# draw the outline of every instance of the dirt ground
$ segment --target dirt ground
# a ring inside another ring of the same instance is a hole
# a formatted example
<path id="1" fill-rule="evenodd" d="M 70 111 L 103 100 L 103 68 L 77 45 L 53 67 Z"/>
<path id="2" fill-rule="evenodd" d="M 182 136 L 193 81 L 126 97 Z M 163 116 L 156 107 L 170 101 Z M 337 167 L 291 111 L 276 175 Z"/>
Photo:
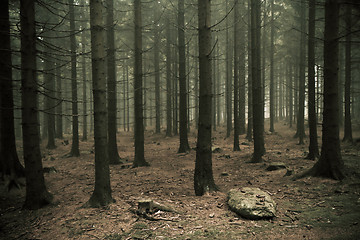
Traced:
<path id="1" fill-rule="evenodd" d="M 265 134 L 266 153 L 263 163 L 255 164 L 249 163 L 253 149 L 252 143 L 247 142 L 244 135 L 240 136 L 241 152 L 232 152 L 233 138 L 225 138 L 225 131 L 221 129 L 213 133 L 213 143 L 221 149 L 213 155 L 213 167 L 215 181 L 221 191 L 199 197 L 194 195 L 193 184 L 193 177 L 195 158 L 195 149 L 187 154 L 178 154 L 178 136 L 167 138 L 162 134 L 157 135 L 150 131 L 146 131 L 145 156 L 151 167 L 130 168 L 134 156 L 133 137 L 131 132 L 118 132 L 118 144 L 119 154 L 126 164 L 111 166 L 111 184 L 115 203 L 100 209 L 86 209 L 81 206 L 90 198 L 94 185 L 94 165 L 93 140 L 80 143 L 81 156 L 77 158 L 67 158 L 63 156 L 70 152 L 71 145 L 64 145 L 62 140 L 57 140 L 56 150 L 46 150 L 43 142 L 43 167 L 54 167 L 56 171 L 44 174 L 48 190 L 56 197 L 53 204 L 37 211 L 22 210 L 22 205 L 25 195 L 24 189 L 5 192 L 4 183 L 0 183 L 0 239 L 190 239 L 360 239 L 360 145 L 342 144 L 342 153 L 347 169 L 348 178 L 341 182 L 317 178 L 309 178 L 293 181 L 290 176 L 284 176 L 287 170 L 265 171 L 270 162 L 284 162 L 289 170 L 299 173 L 311 167 L 315 161 L 305 160 L 309 142 L 304 145 L 297 145 L 297 140 L 293 138 L 294 130 L 282 123 L 275 125 L 277 133 Z M 230 211 L 226 203 L 226 193 L 233 188 L 240 188 L 246 186 L 257 187 L 269 193 L 277 203 L 277 213 L 274 219 L 257 221 L 244 219 Z M 137 215 L 131 210 L 137 207 L 137 201 L 146 197 L 172 208 L 177 212 L 167 212 L 159 211 L 152 215 L 153 219 L 146 219 Z M 192 131 L 189 136 L 190 147 L 194 149 L 196 145 L 196 134 Z"/>

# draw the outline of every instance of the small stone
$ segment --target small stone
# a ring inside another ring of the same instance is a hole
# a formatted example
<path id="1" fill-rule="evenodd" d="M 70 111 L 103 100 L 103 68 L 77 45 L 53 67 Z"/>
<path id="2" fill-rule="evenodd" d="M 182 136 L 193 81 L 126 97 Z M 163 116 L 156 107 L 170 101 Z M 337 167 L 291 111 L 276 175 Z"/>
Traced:
<path id="1" fill-rule="evenodd" d="M 273 171 L 281 169 L 286 169 L 286 165 L 284 163 L 280 162 L 274 162 L 270 164 L 266 169 L 268 171 Z"/>
<path id="2" fill-rule="evenodd" d="M 212 146 L 212 153 L 221 153 L 222 151 L 222 149 L 220 147 L 216 146 Z"/>
<path id="3" fill-rule="evenodd" d="M 225 172 L 223 172 L 222 171 L 221 176 L 229 176 L 229 173 Z"/>
<path id="4" fill-rule="evenodd" d="M 210 219 L 211 218 L 214 218 L 215 214 L 213 213 L 209 214 Z"/>

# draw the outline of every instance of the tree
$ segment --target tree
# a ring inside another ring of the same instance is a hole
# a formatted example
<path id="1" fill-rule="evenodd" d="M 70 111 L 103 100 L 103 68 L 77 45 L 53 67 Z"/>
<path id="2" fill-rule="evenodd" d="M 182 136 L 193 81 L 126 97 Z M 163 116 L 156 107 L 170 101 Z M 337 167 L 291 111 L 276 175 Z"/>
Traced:
<path id="1" fill-rule="evenodd" d="M 114 4 L 113 0 L 106 0 L 106 22 L 107 32 L 106 30 L 107 38 L 106 36 L 107 42 L 107 92 L 108 96 L 107 100 L 108 116 L 108 144 L 109 164 L 117 164 L 121 163 L 121 161 L 118 153 L 117 144 L 116 134 L 117 130 L 116 123 L 117 103 L 116 90 L 116 68 L 115 57 L 114 22 Z"/>
<path id="2" fill-rule="evenodd" d="M 135 30 L 135 40 L 134 42 L 135 46 L 134 77 L 134 97 L 135 105 L 134 103 L 135 111 L 134 110 L 135 118 L 135 158 L 133 163 L 133 167 L 149 166 L 149 163 L 145 160 L 144 153 L 144 134 L 143 111 L 143 106 L 142 83 L 142 32 L 141 34 L 142 29 L 141 2 L 141 0 L 134 0 L 134 8 Z"/>
<path id="3" fill-rule="evenodd" d="M 154 58 L 155 78 L 155 104 L 156 122 L 155 126 L 156 125 L 155 129 L 156 133 L 160 133 L 160 117 L 161 119 L 160 112 L 160 63 L 159 65 L 160 57 L 160 51 L 159 46 L 160 42 L 159 25 L 158 20 L 155 20 L 154 33 Z M 157 10 L 159 6 L 158 5 L 156 0 L 155 3 L 156 4 L 154 14 L 155 14 L 155 18 L 157 18 L 159 14 Z"/>
<path id="4" fill-rule="evenodd" d="M 45 84 L 46 88 L 45 89 L 46 93 L 45 104 L 45 110 L 47 114 L 45 115 L 47 124 L 47 132 L 48 142 L 46 148 L 49 149 L 56 149 L 55 140 L 55 86 L 54 71 L 55 65 L 53 57 L 53 48 L 52 44 L 54 35 L 53 29 L 47 29 L 47 33 L 44 37 L 44 45 L 45 43 L 44 51 L 45 79 Z M 49 17 L 46 20 L 51 27 L 56 24 L 53 21 L 52 13 L 48 14 Z"/>
<path id="5" fill-rule="evenodd" d="M 199 116 L 198 131 L 197 146 L 195 167 L 194 180 L 194 185 L 195 193 L 197 196 L 201 196 L 208 192 L 219 190 L 215 184 L 213 176 L 212 165 L 211 136 L 212 126 L 211 128 L 212 94 L 211 67 L 211 52 L 212 48 L 211 44 L 210 13 L 210 0 L 198 0 L 198 24 L 199 40 L 198 38 L 199 46 L 199 77 L 200 83 L 199 106 Z"/>
<path id="6" fill-rule="evenodd" d="M 316 0 L 309 0 L 309 22 L 308 29 L 309 27 L 308 44 L 308 110 L 309 132 L 310 141 L 309 146 L 309 153 L 307 158 L 313 160 L 318 157 L 319 154 L 317 138 L 317 123 L 316 116 L 315 93 L 315 12 L 315 4 Z"/>
<path id="7" fill-rule="evenodd" d="M 248 0 L 248 35 L 247 33 L 248 39 L 248 51 L 247 49 L 248 55 L 248 116 L 247 133 L 246 138 L 249 142 L 253 140 L 253 114 L 252 93 L 252 73 L 251 48 L 252 43 L 251 42 L 251 0 Z"/>
<path id="8" fill-rule="evenodd" d="M 238 42 L 239 36 L 238 32 L 239 28 L 239 4 L 237 0 L 235 0 L 234 5 L 234 136 L 233 151 L 240 151 L 239 140 L 240 129 L 238 128 L 240 127 L 239 122 L 239 75 L 238 77 L 239 69 L 238 71 L 239 59 L 238 52 L 239 46 Z"/>
<path id="9" fill-rule="evenodd" d="M 254 146 L 254 152 L 252 162 L 262 162 L 262 157 L 265 153 L 263 132 L 264 132 L 263 110 L 262 95 L 261 72 L 260 40 L 260 6 L 261 4 L 259 0 L 254 0 L 256 1 L 251 1 L 251 55 L 252 77 L 252 92 L 253 120 L 252 118 L 253 124 Z"/>
<path id="10" fill-rule="evenodd" d="M 271 20 L 270 24 L 271 28 L 270 47 L 270 95 L 270 127 L 269 131 L 272 132 L 274 132 L 275 131 L 274 126 L 274 120 L 275 116 L 274 105 L 275 98 L 274 97 L 274 29 L 274 0 L 271 0 Z"/>
<path id="11" fill-rule="evenodd" d="M 179 130 L 180 144 L 178 152 L 179 153 L 189 152 L 190 148 L 188 143 L 187 126 L 188 122 L 187 121 L 187 94 L 186 73 L 186 69 L 185 46 L 185 32 L 184 27 L 185 29 L 184 8 L 184 0 L 178 0 L 178 39 L 179 61 L 179 83 L 180 95 L 179 118 Z"/>
<path id="12" fill-rule="evenodd" d="M 79 145 L 78 122 L 78 110 L 77 87 L 77 78 L 76 63 L 77 59 L 76 54 L 76 50 L 75 27 L 75 19 L 74 0 L 68 0 L 69 7 L 70 23 L 70 40 L 71 62 L 71 84 L 72 106 L 72 145 L 71 149 L 70 156 L 76 157 L 80 156 Z"/>
<path id="13" fill-rule="evenodd" d="M 103 16 L 104 8 L 103 4 L 101 0 L 90 0 L 90 15 L 91 37 L 92 61 L 93 90 L 94 106 L 94 130 L 95 152 L 95 187 L 91 197 L 84 206 L 87 207 L 99 207 L 108 205 L 114 201 L 111 194 L 110 176 L 108 152 L 107 146 L 108 142 L 107 131 L 107 119 L 106 96 L 105 51 L 104 41 L 103 40 L 105 36 L 105 30 L 102 17 Z"/>
<path id="14" fill-rule="evenodd" d="M 82 51 L 82 67 L 83 87 L 83 132 L 82 141 L 87 141 L 87 97 L 87 89 L 86 66 L 86 53 L 85 48 L 86 42 L 85 33 L 85 29 L 84 27 L 81 35 Z"/>
<path id="15" fill-rule="evenodd" d="M 12 65 L 11 47 L 10 32 L 9 9 L 9 1 L 5 0 L 0 2 L 0 47 L 1 45 L 0 52 L 1 57 L 0 60 L 0 139 L 0 171 L 3 177 L 9 174 L 12 178 L 21 177 L 25 175 L 24 169 L 19 160 L 16 149 L 14 122 L 14 108 L 12 76 Z"/>
<path id="16" fill-rule="evenodd" d="M 171 112 L 172 100 L 171 94 L 172 90 L 171 85 L 171 57 L 172 59 L 171 52 L 171 41 L 170 36 L 171 38 L 170 27 L 170 21 L 171 20 L 167 19 L 166 24 L 166 101 L 166 130 L 166 136 L 170 137 L 171 135 L 172 137 L 172 116 Z"/>
<path id="17" fill-rule="evenodd" d="M 246 87 L 245 78 L 245 51 L 246 47 L 245 40 L 246 35 L 245 34 L 246 30 L 245 29 L 245 25 L 242 20 L 237 20 L 241 22 L 239 32 L 240 36 L 238 40 L 239 42 L 239 96 L 239 134 L 245 134 L 246 132 L 246 123 L 245 114 L 246 98 L 245 85 Z M 244 14 L 245 6 L 245 2 L 241 1 L 237 3 L 240 4 L 241 8 L 242 15 L 246 15 Z"/>
<path id="18" fill-rule="evenodd" d="M 345 121 L 344 130 L 344 136 L 343 141 L 351 142 L 353 141 L 352 134 L 351 113 L 350 109 L 351 103 L 350 99 L 351 97 L 351 90 L 350 92 L 351 86 L 351 32 L 351 21 L 352 23 L 351 16 L 352 12 L 350 3 L 346 7 L 345 21 L 346 25 L 346 29 L 345 52 L 345 118 L 344 123 Z"/>
<path id="19" fill-rule="evenodd" d="M 21 80 L 22 94 L 21 98 L 22 106 L 22 121 L 23 143 L 23 153 L 25 166 L 26 186 L 26 197 L 24 205 L 24 208 L 29 209 L 38 209 L 50 203 L 53 197 L 47 190 L 45 185 L 40 148 L 39 124 L 37 106 L 37 102 L 38 98 L 37 93 L 38 92 L 37 85 L 38 82 L 36 76 L 36 43 L 35 20 L 35 7 L 34 0 L 20 0 L 20 16 L 21 38 Z"/>
<path id="20" fill-rule="evenodd" d="M 339 134 L 339 128 L 338 99 L 339 95 L 338 88 L 338 42 L 339 20 L 339 5 L 338 0 L 326 0 L 325 5 L 325 20 L 324 43 L 324 108 L 323 115 L 322 142 L 321 155 L 319 159 L 311 169 L 300 176 L 301 177 L 309 175 L 314 176 L 330 178 L 337 180 L 341 180 L 345 177 L 343 172 L 344 168 L 344 163 L 341 156 Z"/>
<path id="21" fill-rule="evenodd" d="M 300 54 L 299 63 L 299 95 L 297 122 L 297 130 L 296 137 L 299 137 L 299 144 L 304 144 L 303 140 L 305 135 L 304 122 L 305 97 L 305 64 L 306 54 L 305 49 L 306 41 L 305 36 L 306 32 L 306 23 L 305 14 L 306 16 L 305 7 L 305 0 L 301 0 L 300 13 L 300 41 L 299 56 Z"/>
<path id="22" fill-rule="evenodd" d="M 232 100 L 231 81 L 231 60 L 230 53 L 232 52 L 230 47 L 229 26 L 229 18 L 226 18 L 226 90 L 225 94 L 226 100 L 226 137 L 230 137 L 230 135 L 232 127 L 232 104 L 231 98 Z M 226 13 L 228 13 L 228 0 L 226 0 Z"/>

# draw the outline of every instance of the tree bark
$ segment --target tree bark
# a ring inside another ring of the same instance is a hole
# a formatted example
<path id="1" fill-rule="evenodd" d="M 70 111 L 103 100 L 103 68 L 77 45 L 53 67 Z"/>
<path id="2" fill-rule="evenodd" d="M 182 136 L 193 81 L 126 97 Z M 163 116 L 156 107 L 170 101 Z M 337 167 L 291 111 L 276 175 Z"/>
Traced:
<path id="1" fill-rule="evenodd" d="M 249 142 L 253 140 L 253 114 L 252 93 L 252 83 L 253 79 L 252 72 L 251 47 L 252 43 L 251 42 L 251 24 L 248 24 L 248 34 L 247 32 L 248 40 L 248 45 L 247 49 L 248 57 L 248 114 L 247 133 L 246 138 Z M 248 23 L 251 23 L 251 0 L 248 0 Z"/>
<path id="2" fill-rule="evenodd" d="M 322 141 L 321 155 L 315 166 L 302 176 L 309 175 L 330 178 L 337 180 L 341 180 L 345 177 L 343 172 L 344 168 L 344 163 L 341 156 L 339 134 L 339 128 L 338 99 L 339 95 L 338 90 L 338 42 L 339 20 L 339 4 L 337 0 L 326 0 L 325 5 L 325 20 L 324 43 L 324 107 L 323 118 Z"/>
<path id="3" fill-rule="evenodd" d="M 234 134 L 233 151 L 240 151 L 239 140 L 239 136 L 240 132 L 239 125 L 239 79 L 238 72 L 239 74 L 238 66 L 239 62 L 238 60 L 239 58 L 238 53 L 239 43 L 238 45 L 239 34 L 238 29 L 239 31 L 239 1 L 235 0 L 234 4 Z"/>
<path id="4" fill-rule="evenodd" d="M 24 208 L 29 209 L 38 209 L 50 203 L 53 197 L 47 190 L 45 185 L 40 148 L 39 124 L 37 106 L 37 102 L 38 98 L 37 94 L 36 61 L 36 43 L 35 20 L 35 8 L 34 0 L 20 0 L 20 25 L 22 30 L 21 33 L 21 79 L 22 95 L 21 99 L 22 105 L 22 118 L 23 140 L 23 152 L 25 165 L 26 187 L 26 197 L 24 205 Z"/>
<path id="5" fill-rule="evenodd" d="M 184 0 L 178 0 L 178 40 L 179 62 L 179 83 L 180 95 L 179 118 L 179 129 L 180 145 L 178 151 L 180 153 L 188 152 L 190 149 L 188 142 L 187 125 L 188 124 L 187 119 L 187 94 L 186 73 L 186 69 L 185 46 L 185 32 L 184 27 L 185 29 L 184 8 Z"/>
<path id="6" fill-rule="evenodd" d="M 301 0 L 300 15 L 300 46 L 299 51 L 300 49 L 299 56 L 300 54 L 299 63 L 299 100 L 298 104 L 297 127 L 297 131 L 296 135 L 299 139 L 299 144 L 304 144 L 304 138 L 305 134 L 304 121 L 305 98 L 305 68 L 306 52 L 305 48 L 306 42 L 305 36 L 306 32 L 305 5 L 305 0 Z"/>
<path id="7" fill-rule="evenodd" d="M 82 141 L 87 141 L 88 136 L 87 135 L 87 89 L 86 66 L 86 55 L 85 46 L 86 42 L 85 33 L 85 29 L 83 26 L 83 32 L 81 33 L 82 43 L 82 55 L 83 53 L 82 60 L 82 67 L 83 87 L 83 132 Z"/>
<path id="8" fill-rule="evenodd" d="M 121 162 L 117 147 L 117 141 L 116 134 L 117 130 L 116 121 L 117 106 L 116 85 L 116 67 L 115 54 L 114 19 L 114 0 L 106 0 L 106 7 L 107 5 L 106 14 L 106 23 L 107 31 L 106 29 L 107 49 L 107 93 L 108 123 L 108 144 L 109 164 L 120 164 Z"/>
<path id="9" fill-rule="evenodd" d="M 69 7 L 70 23 L 70 40 L 71 62 L 71 82 L 72 104 L 72 145 L 71 149 L 70 156 L 76 157 L 80 156 L 79 146 L 78 121 L 78 107 L 77 84 L 77 74 L 76 67 L 77 59 L 76 54 L 75 21 L 74 0 L 68 0 Z"/>
<path id="10" fill-rule="evenodd" d="M 159 64 L 160 58 L 160 51 L 159 46 L 160 42 L 159 29 L 158 22 L 155 22 L 154 31 L 154 60 L 155 80 L 155 116 L 156 120 L 155 125 L 155 131 L 156 133 L 160 133 L 161 127 L 161 109 L 160 88 L 160 62 Z M 156 4 L 154 13 L 155 15 L 155 20 L 158 16 L 158 2 L 154 2 Z"/>
<path id="11" fill-rule="evenodd" d="M 2 173 L 2 177 L 8 175 L 15 179 L 18 177 L 23 177 L 25 174 L 24 169 L 19 160 L 16 149 L 14 119 L 14 106 L 12 76 L 12 64 L 11 45 L 10 32 L 9 9 L 9 0 L 5 0 L 0 2 L 0 46 L 2 46 L 0 49 L 0 122 L 0 172 Z"/>
<path id="12" fill-rule="evenodd" d="M 307 159 L 313 160 L 319 156 L 318 144 L 317 139 L 317 126 L 315 96 L 315 17 L 316 11 L 315 6 L 316 0 L 309 0 L 309 24 L 308 47 L 308 110 L 309 132 L 310 141 L 309 146 L 309 153 Z"/>
<path id="13" fill-rule="evenodd" d="M 226 138 L 230 137 L 231 132 L 232 128 L 232 106 L 231 102 L 232 98 L 231 87 L 231 56 L 230 52 L 231 52 L 230 44 L 229 29 L 228 31 L 229 25 L 229 18 L 226 18 L 226 90 L 225 94 L 226 100 Z M 228 13 L 228 0 L 226 0 L 226 13 Z"/>
<path id="14" fill-rule="evenodd" d="M 54 70 L 55 66 L 53 57 L 53 51 L 51 46 L 53 41 L 52 40 L 54 35 L 53 30 L 48 28 L 47 33 L 44 37 L 45 46 L 44 49 L 44 70 L 45 74 L 44 78 L 45 78 L 44 82 L 46 87 L 45 88 L 46 93 L 45 102 L 45 112 L 46 112 L 45 116 L 47 124 L 46 123 L 47 136 L 48 140 L 46 148 L 49 149 L 56 149 L 55 140 L 55 87 Z M 51 24 L 55 24 L 51 22 L 52 18 L 50 16 L 47 20 Z"/>
<path id="15" fill-rule="evenodd" d="M 167 125 L 166 130 L 166 136 L 170 137 L 171 135 L 172 137 L 172 116 L 171 111 L 172 101 L 171 92 L 172 94 L 171 81 L 171 64 L 172 58 L 171 53 L 170 24 L 170 19 L 167 19 L 166 24 L 166 75 L 166 121 Z"/>
<path id="16" fill-rule="evenodd" d="M 271 0 L 271 22 L 270 24 L 271 28 L 270 50 L 270 97 L 270 127 L 269 131 L 271 132 L 275 132 L 274 125 L 275 112 L 274 109 L 274 62 L 274 30 L 275 32 L 274 25 L 274 0 Z"/>
<path id="17" fill-rule="evenodd" d="M 260 52 L 261 48 L 260 43 L 260 1 L 256 0 L 251 2 L 251 38 L 252 42 L 251 47 L 251 55 L 252 77 L 252 94 L 253 116 L 253 123 L 254 145 L 254 152 L 252 162 L 263 162 L 262 157 L 265 153 L 263 132 L 264 132 L 263 111 L 261 73 L 261 56 Z"/>
<path id="18" fill-rule="evenodd" d="M 211 136 L 212 127 L 211 127 L 212 93 L 211 68 L 211 52 L 212 48 L 211 44 L 210 13 L 210 0 L 198 0 L 198 20 L 199 42 L 199 73 L 200 87 L 199 110 L 199 116 L 198 133 L 196 157 L 194 179 L 194 185 L 195 193 L 197 196 L 201 196 L 208 192 L 215 191 L 219 189 L 215 184 L 213 176 L 212 165 Z"/>
<path id="19" fill-rule="evenodd" d="M 114 201 L 111 194 L 110 176 L 108 152 L 107 146 L 108 142 L 107 120 L 106 95 L 106 70 L 105 59 L 106 59 L 104 42 L 105 32 L 103 21 L 104 6 L 101 0 L 90 0 L 90 25 L 91 29 L 92 71 L 93 99 L 94 97 L 94 131 L 95 153 L 95 185 L 93 193 L 89 200 L 85 203 L 84 207 L 99 207 L 108 205 Z"/>
<path id="20" fill-rule="evenodd" d="M 351 33 L 352 29 L 351 28 L 351 13 L 352 15 L 351 6 L 349 3 L 346 7 L 345 21 L 346 23 L 346 29 L 345 52 L 345 104 L 344 135 L 343 141 L 351 142 L 353 141 L 352 134 L 351 113 L 350 108 L 351 110 L 351 54 L 351 37 L 352 39 Z"/>
<path id="21" fill-rule="evenodd" d="M 134 0 L 135 36 L 135 51 L 134 74 L 134 97 L 135 105 L 134 103 L 135 125 L 135 156 L 133 164 L 133 167 L 149 166 L 149 163 L 145 160 L 144 153 L 144 132 L 143 111 L 143 107 L 142 80 L 143 76 L 142 71 L 142 27 L 141 4 L 141 0 Z"/>

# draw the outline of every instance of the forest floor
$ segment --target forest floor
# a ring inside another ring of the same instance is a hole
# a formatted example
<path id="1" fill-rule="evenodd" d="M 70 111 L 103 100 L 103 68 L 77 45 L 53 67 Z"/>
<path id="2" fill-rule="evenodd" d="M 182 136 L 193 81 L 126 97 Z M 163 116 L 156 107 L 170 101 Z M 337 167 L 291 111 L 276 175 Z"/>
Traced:
<path id="1" fill-rule="evenodd" d="M 276 126 L 276 134 L 265 133 L 266 154 L 263 163 L 255 164 L 249 162 L 253 149 L 252 143 L 247 142 L 242 134 L 240 139 L 241 152 L 232 152 L 233 138 L 225 138 L 224 129 L 214 132 L 213 144 L 221 148 L 219 152 L 213 154 L 213 168 L 215 181 L 221 191 L 199 197 L 194 195 L 193 181 L 195 149 L 186 154 L 178 154 L 178 136 L 167 138 L 162 134 L 154 134 L 150 131 L 146 132 L 145 149 L 145 156 L 151 167 L 129 168 L 134 156 L 133 137 L 131 132 L 118 132 L 118 151 L 126 164 L 111 166 L 111 184 L 115 203 L 101 209 L 81 208 L 89 198 L 94 188 L 94 168 L 93 139 L 80 143 L 81 154 L 80 158 L 67 158 L 63 156 L 70 152 L 71 145 L 64 145 L 64 140 L 57 140 L 57 148 L 53 150 L 46 150 L 43 143 L 43 167 L 54 167 L 56 171 L 44 174 L 48 189 L 55 197 L 53 204 L 42 209 L 34 211 L 21 209 L 25 196 L 24 189 L 5 192 L 4 183 L 0 183 L 0 239 L 170 239 L 360 239 L 360 145 L 342 144 L 342 155 L 347 167 L 347 177 L 343 182 L 311 177 L 293 181 L 291 176 L 284 176 L 287 170 L 265 171 L 270 162 L 283 162 L 296 174 L 313 167 L 314 161 L 304 159 L 308 148 L 308 142 L 299 146 L 293 136 L 294 130 L 279 122 Z M 243 219 L 230 211 L 226 203 L 226 193 L 233 188 L 246 187 L 257 187 L 268 192 L 277 203 L 277 213 L 275 219 L 258 221 Z M 130 210 L 136 208 L 137 200 L 148 198 L 165 205 L 170 206 L 177 212 L 158 212 L 147 220 Z M 189 143 L 192 149 L 196 147 L 196 135 L 193 131 L 189 136 Z"/>

